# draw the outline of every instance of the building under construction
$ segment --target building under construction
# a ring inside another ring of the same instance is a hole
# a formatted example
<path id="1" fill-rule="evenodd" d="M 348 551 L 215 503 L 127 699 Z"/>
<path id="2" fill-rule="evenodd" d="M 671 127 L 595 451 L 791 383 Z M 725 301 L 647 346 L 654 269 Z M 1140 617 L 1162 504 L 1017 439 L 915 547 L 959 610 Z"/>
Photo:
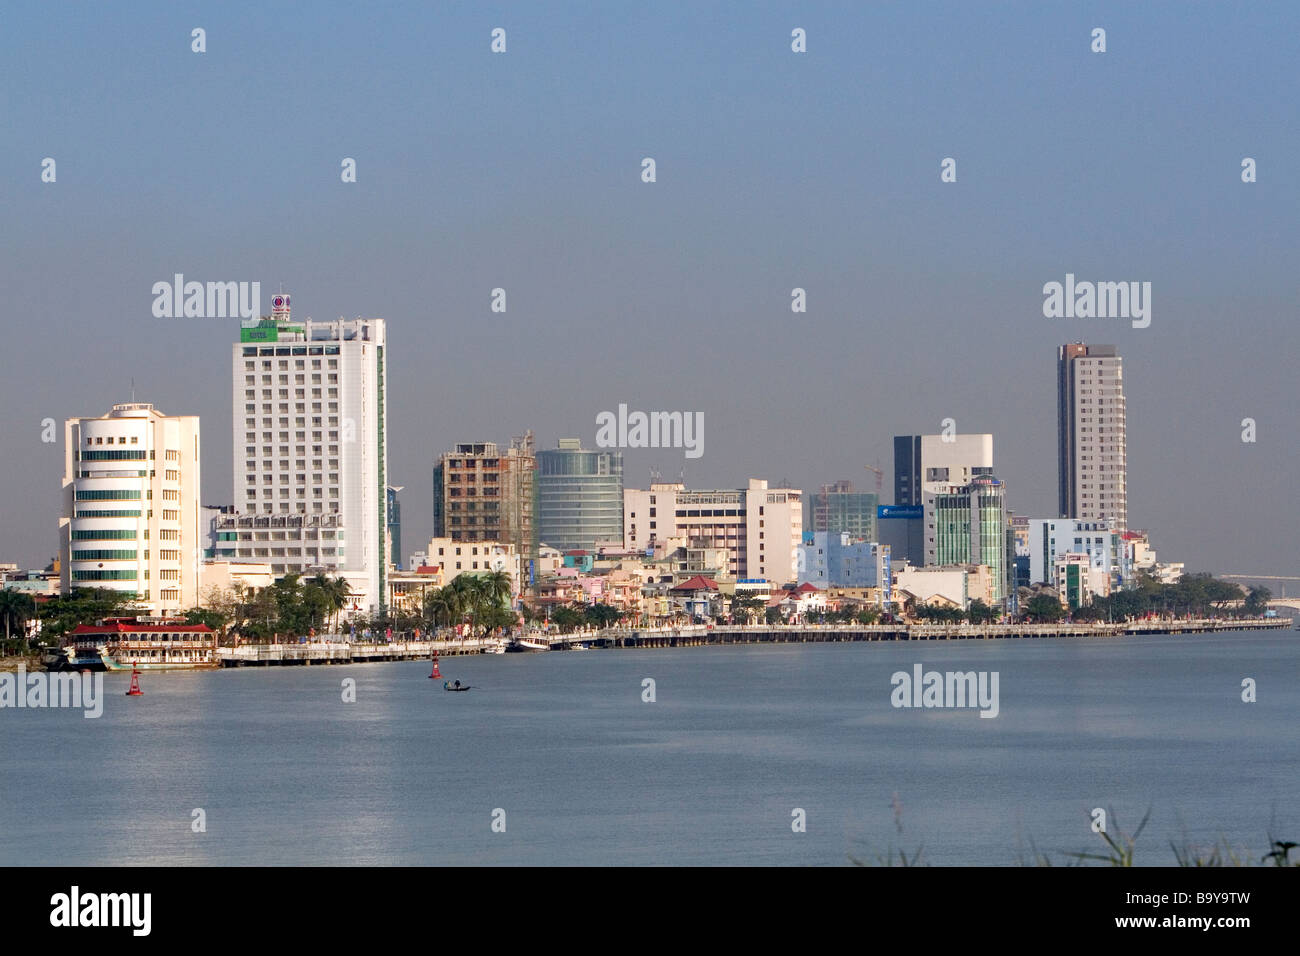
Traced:
<path id="1" fill-rule="evenodd" d="M 860 493 L 855 491 L 853 483 L 848 481 L 839 481 L 821 487 L 820 491 L 810 496 L 811 527 L 814 532 L 848 532 L 855 540 L 877 541 L 877 508 L 879 501 L 879 493 Z"/>
<path id="2" fill-rule="evenodd" d="M 495 541 L 512 544 L 525 559 L 536 557 L 537 550 L 536 523 L 537 500 L 536 463 L 533 434 L 529 431 L 514 438 L 503 453 L 494 442 L 458 443 L 453 451 L 442 454 L 433 471 L 435 536 L 462 542 Z"/>

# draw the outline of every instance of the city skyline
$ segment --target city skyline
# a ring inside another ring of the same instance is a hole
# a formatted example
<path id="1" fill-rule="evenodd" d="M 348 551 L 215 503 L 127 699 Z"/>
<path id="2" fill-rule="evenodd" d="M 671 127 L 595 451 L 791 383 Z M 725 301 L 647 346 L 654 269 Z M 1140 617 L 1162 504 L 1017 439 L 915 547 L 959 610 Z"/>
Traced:
<path id="1" fill-rule="evenodd" d="M 892 476 L 895 498 L 898 494 L 900 487 L 907 486 L 909 480 L 913 481 L 919 491 L 921 485 L 925 484 L 924 475 L 919 483 L 913 479 L 905 479 L 901 486 L 899 480 L 900 456 L 909 457 L 913 452 L 908 452 L 899 444 L 905 440 L 914 444 L 914 452 L 918 461 L 924 461 L 922 448 L 927 446 L 932 451 L 923 454 L 946 456 L 942 459 L 943 463 L 967 460 L 987 466 L 992 463 L 992 447 L 995 436 L 993 433 L 977 434 L 956 434 L 950 431 L 951 445 L 940 435 L 893 436 Z M 1059 346 L 1057 352 L 1058 380 L 1058 422 L 1065 413 L 1064 396 L 1060 369 L 1068 350 L 1074 350 L 1070 355 L 1099 355 L 1108 360 L 1122 360 L 1122 356 L 1118 356 L 1114 347 L 1105 345 L 1099 346 L 1087 343 L 1071 343 Z M 294 329 L 334 330 L 329 334 L 337 334 L 338 328 L 355 325 L 359 328 L 361 324 L 370 323 L 382 330 L 387 325 L 384 319 L 354 320 L 339 319 L 332 322 L 323 322 L 308 319 L 294 321 L 298 322 Z M 1026 511 L 1023 507 L 1010 507 L 1019 504 L 1018 489 L 1013 488 L 1008 497 L 1008 512 L 1040 518 L 1064 518 L 1069 516 L 1064 510 L 1057 513 L 1040 513 Z M 244 386 L 241 362 L 242 351 L 248 347 L 235 344 L 234 351 L 232 381 L 236 399 L 242 393 Z M 267 315 L 261 317 L 251 328 L 256 328 L 269 322 L 290 322 L 287 302 L 287 295 L 281 294 L 273 297 L 273 301 L 286 300 L 283 312 L 277 316 L 275 308 Z M 1143 531 L 1151 531 L 1153 543 L 1161 548 L 1162 552 L 1170 557 L 1184 558 L 1187 556 L 1176 554 L 1167 544 L 1163 544 L 1164 537 L 1160 528 L 1144 527 Z M 233 507 L 236 513 L 245 514 L 249 503 L 244 499 L 249 491 L 236 485 Z M 661 477 L 657 469 L 650 467 L 644 486 L 648 487 L 655 482 L 669 482 L 682 480 L 674 477 Z M 202 494 L 202 504 L 206 507 L 231 507 L 231 502 L 226 500 L 218 501 L 205 490 Z M 1064 449 L 1068 443 L 1068 439 L 1058 431 L 1059 446 L 1058 451 L 1058 468 L 1066 461 Z M 233 473 L 236 480 L 248 470 L 239 466 L 237 454 L 232 454 L 231 464 Z M 233 444 L 236 451 L 240 445 L 243 426 L 237 422 L 233 432 Z M 416 540 L 426 540 L 438 533 L 437 524 L 435 519 L 432 535 L 424 535 L 423 531 L 417 532 Z M 574 439 L 560 438 L 556 440 L 557 448 L 570 447 Z M 790 485 L 803 493 L 806 498 L 811 498 L 817 493 L 808 488 Z M 1213 572 L 1225 573 L 1226 569 L 1212 567 L 1200 568 L 1193 566 L 1188 570 L 1207 570 Z M 1063 491 L 1066 481 L 1065 473 L 1058 473 L 1058 485 Z M 383 572 L 370 567 L 368 576 L 382 578 Z M 690 481 L 685 481 L 686 491 L 698 490 L 702 486 L 698 483 L 693 487 Z M 443 454 L 434 460 L 434 474 L 438 473 L 438 461 L 452 453 Z M 533 442 L 532 429 L 527 429 L 525 438 L 531 445 Z M 250 326 L 245 325 L 243 335 L 248 342 L 253 340 L 246 337 L 251 334 L 248 330 Z M 972 471 L 969 467 L 958 469 L 968 478 Z M 1075 516 L 1086 519 L 1094 518 L 1098 516 L 1084 513 Z M 1256 568 L 1255 573 L 1266 574 L 1278 569 L 1260 570 Z M 240 550 L 239 555 L 241 559 L 252 559 L 253 555 L 246 555 Z M 977 467 L 974 473 L 988 473 L 988 466 L 982 469 Z M 946 428 L 951 428 L 953 422 L 946 421 L 939 423 Z M 384 592 L 381 586 L 373 589 L 376 595 Z M 617 452 L 621 455 L 629 454 L 627 449 L 621 449 Z M 220 474 L 226 470 L 218 466 L 215 470 Z M 543 539 L 537 538 L 537 543 L 550 544 Z M 390 484 L 385 499 L 392 495 Z M 462 448 L 467 443 L 457 443 L 457 449 Z M 911 504 L 915 501 L 911 498 L 906 502 L 893 502 Z M 760 472 L 765 475 L 771 473 L 771 469 Z M 361 568 L 351 567 L 351 571 L 358 572 Z M 773 479 L 763 479 L 772 485 Z M 487 446 L 493 446 L 494 442 L 488 441 Z M 37 567 L 36 562 L 26 566 Z M 138 387 L 133 382 L 133 392 Z M 910 462 L 906 467 L 910 470 L 912 466 Z M 435 494 L 435 511 L 437 506 L 437 499 Z M 997 474 L 999 469 L 994 468 L 993 472 Z M 631 490 L 629 484 L 624 490 Z M 487 536 L 484 541 L 495 536 Z M 329 566 L 330 562 L 326 561 L 324 565 Z M 516 438 L 511 441 L 525 440 Z M 367 554 L 373 549 L 367 548 Z M 234 519 L 226 519 L 228 523 Z M 255 467 L 251 473 L 256 473 Z M 927 467 L 926 471 L 933 470 Z M 881 481 L 885 480 L 882 474 Z M 880 504 L 887 503 L 882 500 Z M 405 556 L 399 556 L 404 560 Z"/>
<path id="2" fill-rule="evenodd" d="M 142 15 L 88 9 L 75 24 L 18 10 L 0 47 L 13 65 L 10 148 L 0 155 L 10 229 L 4 235 L 8 326 L 24 357 L 9 374 L 0 485 L 14 502 L 0 525 L 4 557 L 34 567 L 56 554 L 60 447 L 40 440 L 44 420 L 91 414 L 135 396 L 225 435 L 232 414 L 210 357 L 228 348 L 237 320 L 153 317 L 151 287 L 179 272 L 200 281 L 236 279 L 294 291 L 299 316 L 382 315 L 392 330 L 389 480 L 403 486 L 403 534 L 416 543 L 431 536 L 431 463 L 459 441 L 499 441 L 532 428 L 542 449 L 573 436 L 594 447 L 598 412 L 611 407 L 680 408 L 708 415 L 707 447 L 699 460 L 665 450 L 624 450 L 625 484 L 642 485 L 653 467 L 694 487 L 732 487 L 755 475 L 809 492 L 889 461 L 893 435 L 936 432 L 951 417 L 960 433 L 994 433 L 1013 511 L 1045 516 L 1057 512 L 1052 353 L 1066 341 L 1115 343 L 1128 367 L 1128 525 L 1151 529 L 1162 552 L 1206 571 L 1295 574 L 1300 518 L 1282 505 L 1294 467 L 1292 354 L 1300 353 L 1294 303 L 1295 187 L 1284 170 L 1297 138 L 1277 90 L 1294 90 L 1295 34 L 1257 10 L 1228 15 L 1167 5 L 1101 9 L 1113 42 L 1104 57 L 1089 52 L 1086 27 L 1029 6 L 997 20 L 953 4 L 925 10 L 843 8 L 808 19 L 809 53 L 789 53 L 790 12 L 762 6 L 740 21 L 713 9 L 616 25 L 585 7 L 509 12 L 510 52 L 487 55 L 485 18 L 450 10 L 422 35 L 447 38 L 439 57 L 339 4 L 334 29 L 306 40 L 289 12 L 212 11 L 203 56 Z M 1042 286 L 1066 276 L 1151 282 L 1149 328 L 1114 319 L 1044 317 Z M 194 115 L 240 136 L 188 138 L 159 130 L 158 117 Z M 233 501 L 223 462 L 205 470 L 205 504 Z M 231 92 L 267 97 L 266 111 L 231 111 Z M 97 116 L 95 90 L 118 89 L 112 124 Z M 366 78 L 341 85 L 328 63 L 356 62 Z M 58 159 L 57 182 L 40 182 L 40 158 Z M 1077 123 L 1081 82 L 1096 123 Z M 1259 160 L 1258 182 L 1240 180 L 1245 156 Z M 808 312 L 791 313 L 791 289 L 806 289 Z M 339 181 L 344 157 L 357 159 L 357 182 Z M 643 157 L 657 159 L 657 182 L 640 181 Z M 957 182 L 940 181 L 943 158 L 957 158 Z M 508 291 L 508 312 L 490 311 L 495 288 Z M 164 65 L 172 81 L 158 85 L 146 63 Z M 948 70 L 919 70 L 914 50 Z M 1257 423 L 1255 442 L 1242 442 L 1245 418 Z"/>

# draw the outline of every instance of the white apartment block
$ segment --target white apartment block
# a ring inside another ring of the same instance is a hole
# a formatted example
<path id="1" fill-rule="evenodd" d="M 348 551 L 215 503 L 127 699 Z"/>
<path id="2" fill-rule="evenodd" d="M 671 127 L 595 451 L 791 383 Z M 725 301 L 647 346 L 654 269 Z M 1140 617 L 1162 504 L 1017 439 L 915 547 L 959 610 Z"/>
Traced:
<path id="1" fill-rule="evenodd" d="M 290 316 L 289 295 L 274 295 L 272 316 L 241 329 L 241 341 L 232 347 L 234 497 L 236 514 L 220 516 L 215 522 L 216 558 L 269 563 L 274 573 L 335 574 L 347 578 L 355 595 L 349 610 L 374 611 L 386 603 L 388 560 L 386 426 L 386 332 L 384 319 L 293 322 Z"/>
<path id="2" fill-rule="evenodd" d="M 781 584 L 796 581 L 802 535 L 802 492 L 795 489 L 770 489 L 766 480 L 750 478 L 747 488 L 689 492 L 682 483 L 652 483 L 648 490 L 624 489 L 624 547 L 645 552 L 662 539 L 686 538 L 692 547 L 726 549 L 729 573 L 735 580 L 762 578 Z"/>
<path id="3" fill-rule="evenodd" d="M 1090 589 L 1093 593 L 1108 595 L 1111 590 L 1110 581 L 1120 582 L 1128 576 L 1122 572 L 1126 562 L 1123 553 L 1123 540 L 1108 521 L 1073 519 L 1029 519 L 1029 566 L 1030 583 L 1045 584 L 1058 589 L 1063 585 L 1058 573 L 1061 561 L 1067 557 L 1086 566 L 1093 582 Z"/>
<path id="4" fill-rule="evenodd" d="M 1058 348 L 1058 416 L 1060 475 L 1060 515 L 1085 520 L 1111 520 L 1116 531 L 1127 528 L 1126 417 L 1122 359 L 1114 346 L 1073 344 Z"/>
<path id="5" fill-rule="evenodd" d="M 200 522 L 200 429 L 198 416 L 166 416 L 147 403 L 115 404 L 107 415 L 95 418 L 72 418 L 65 421 L 65 460 L 62 516 L 60 520 L 60 588 L 63 594 L 77 587 L 107 587 L 133 596 L 142 612 L 157 616 L 182 612 L 198 605 L 205 529 Z"/>

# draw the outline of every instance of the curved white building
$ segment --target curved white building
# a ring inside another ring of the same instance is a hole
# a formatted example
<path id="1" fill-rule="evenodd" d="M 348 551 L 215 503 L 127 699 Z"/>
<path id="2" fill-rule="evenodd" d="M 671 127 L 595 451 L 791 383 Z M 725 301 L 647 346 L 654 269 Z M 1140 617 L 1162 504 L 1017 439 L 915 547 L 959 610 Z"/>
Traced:
<path id="1" fill-rule="evenodd" d="M 63 515 L 60 521 L 60 575 L 63 594 L 77 587 L 104 587 L 135 596 L 141 611 L 162 616 L 190 609 L 198 604 L 203 542 L 200 533 L 200 455 L 198 416 L 165 416 L 148 403 L 115 404 L 107 415 L 96 418 L 75 418 L 65 421 L 65 458 Z"/>

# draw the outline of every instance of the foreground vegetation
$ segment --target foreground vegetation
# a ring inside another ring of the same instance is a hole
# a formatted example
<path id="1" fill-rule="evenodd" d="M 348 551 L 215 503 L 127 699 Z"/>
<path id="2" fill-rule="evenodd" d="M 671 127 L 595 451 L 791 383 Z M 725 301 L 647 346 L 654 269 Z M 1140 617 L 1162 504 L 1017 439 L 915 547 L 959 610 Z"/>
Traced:
<path id="1" fill-rule="evenodd" d="M 1225 837 L 1208 846 L 1196 846 L 1183 839 L 1181 843 L 1169 840 L 1174 864 L 1179 867 L 1244 867 L 1255 866 L 1300 867 L 1300 853 L 1295 859 L 1290 855 L 1300 847 L 1296 842 L 1276 839 L 1270 836 L 1267 841 L 1270 849 L 1260 855 L 1230 845 Z M 1150 821 L 1151 813 L 1149 809 L 1131 835 L 1125 833 L 1119 826 L 1113 810 L 1107 809 L 1107 818 L 1113 823 L 1114 835 L 1106 830 L 1094 831 L 1103 843 L 1096 851 L 1061 851 L 1058 855 L 1059 863 L 1069 866 L 1079 866 L 1094 862 L 1116 867 L 1147 865 L 1136 861 L 1136 844 Z M 849 861 L 858 866 L 925 866 L 924 847 L 918 847 L 911 854 L 891 846 L 883 852 L 871 854 L 871 859 L 863 859 L 850 854 Z M 1041 852 L 1031 839 L 1028 858 L 1022 848 L 1018 850 L 1014 862 L 1021 866 L 1051 867 L 1057 864 L 1048 853 Z M 895 818 L 898 835 L 902 835 L 902 824 L 895 797 Z"/>

